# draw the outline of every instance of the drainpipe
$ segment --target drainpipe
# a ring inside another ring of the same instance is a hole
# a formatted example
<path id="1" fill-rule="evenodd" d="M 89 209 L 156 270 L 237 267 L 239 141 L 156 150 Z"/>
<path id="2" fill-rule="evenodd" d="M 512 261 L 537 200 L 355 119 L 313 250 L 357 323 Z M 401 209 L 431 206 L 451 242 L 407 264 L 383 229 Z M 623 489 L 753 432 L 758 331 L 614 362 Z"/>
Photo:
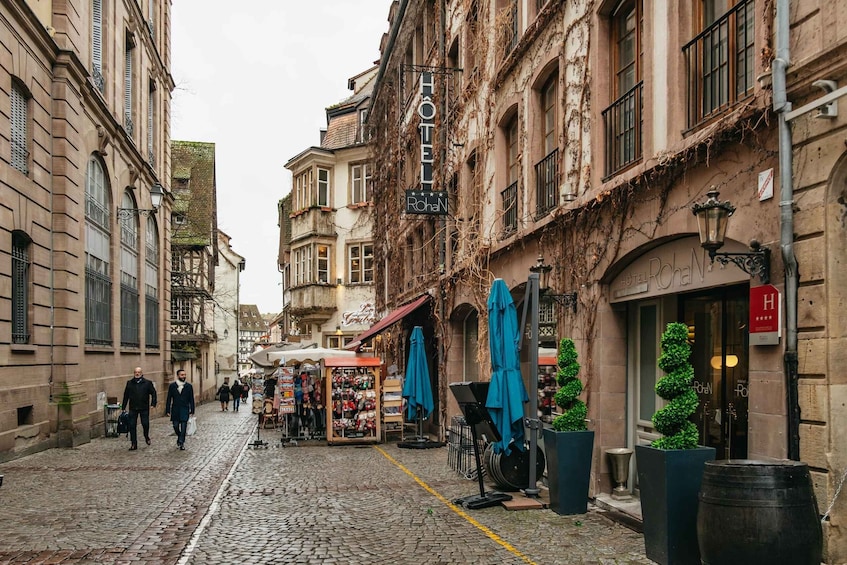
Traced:
<path id="1" fill-rule="evenodd" d="M 788 442 L 788 459 L 800 461 L 800 440 L 799 436 L 800 414 L 798 386 L 798 345 L 797 322 L 798 284 L 799 278 L 797 261 L 794 250 L 793 181 L 792 161 L 793 153 L 791 130 L 786 115 L 792 108 L 791 103 L 787 101 L 786 76 L 790 63 L 789 44 L 789 0 L 776 0 L 776 57 L 773 63 L 773 108 L 778 117 L 780 192 L 780 215 L 781 225 L 780 244 L 785 270 L 785 303 L 786 339 L 784 357 L 784 369 L 787 380 Z"/>

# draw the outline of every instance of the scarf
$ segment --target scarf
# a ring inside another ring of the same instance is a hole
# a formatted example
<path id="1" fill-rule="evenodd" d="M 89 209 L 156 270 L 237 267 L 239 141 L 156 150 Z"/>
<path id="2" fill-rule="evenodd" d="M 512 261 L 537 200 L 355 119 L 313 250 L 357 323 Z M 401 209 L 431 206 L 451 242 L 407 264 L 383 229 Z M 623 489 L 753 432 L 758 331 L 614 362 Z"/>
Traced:
<path id="1" fill-rule="evenodd" d="M 182 391 L 185 384 L 185 381 L 183 381 L 179 379 L 177 379 L 177 386 L 178 392 L 180 395 Z"/>

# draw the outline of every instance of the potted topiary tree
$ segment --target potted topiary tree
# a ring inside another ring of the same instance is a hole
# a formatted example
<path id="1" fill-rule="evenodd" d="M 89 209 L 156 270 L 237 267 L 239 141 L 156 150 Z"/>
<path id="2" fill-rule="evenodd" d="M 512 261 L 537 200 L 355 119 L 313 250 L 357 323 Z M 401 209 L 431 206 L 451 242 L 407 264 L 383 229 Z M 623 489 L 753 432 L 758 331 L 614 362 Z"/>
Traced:
<path id="1" fill-rule="evenodd" d="M 555 404 L 561 408 L 561 413 L 552 421 L 552 428 L 543 428 L 543 434 L 548 474 L 548 485 L 550 493 L 550 508 L 561 515 L 583 514 L 587 512 L 588 495 L 594 438 L 594 432 L 586 429 L 587 405 L 578 398 L 583 389 L 582 383 L 577 377 L 580 367 L 577 351 L 572 340 L 565 338 L 560 341 L 557 356 L 557 370 L 556 377 L 559 388 L 554 397 Z"/>
<path id="2" fill-rule="evenodd" d="M 682 323 L 669 323 L 661 338 L 661 353 L 657 365 L 667 374 L 656 383 L 656 393 L 667 402 L 652 418 L 654 429 L 662 435 L 649 446 L 635 446 L 646 553 L 649 559 L 664 565 L 700 564 L 696 527 L 697 521 L 698 499 L 705 463 L 715 459 L 715 448 L 697 446 L 698 432 L 694 423 L 689 419 L 696 410 L 699 399 L 692 386 L 694 372 L 689 360 L 688 327 Z"/>

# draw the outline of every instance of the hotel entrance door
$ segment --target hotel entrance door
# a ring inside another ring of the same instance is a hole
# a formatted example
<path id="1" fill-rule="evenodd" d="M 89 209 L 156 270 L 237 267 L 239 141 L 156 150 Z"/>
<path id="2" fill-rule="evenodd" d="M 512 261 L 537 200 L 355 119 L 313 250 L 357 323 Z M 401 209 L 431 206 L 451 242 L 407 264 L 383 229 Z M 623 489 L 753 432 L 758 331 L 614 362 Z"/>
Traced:
<path id="1" fill-rule="evenodd" d="M 692 344 L 691 362 L 694 368 L 694 386 L 699 398 L 699 405 L 694 417 L 700 433 L 699 444 L 716 448 L 718 459 L 743 459 L 747 457 L 748 402 L 748 325 L 749 291 L 747 284 L 713 289 L 706 292 L 681 296 L 681 309 L 683 320 L 689 328 L 689 339 Z"/>

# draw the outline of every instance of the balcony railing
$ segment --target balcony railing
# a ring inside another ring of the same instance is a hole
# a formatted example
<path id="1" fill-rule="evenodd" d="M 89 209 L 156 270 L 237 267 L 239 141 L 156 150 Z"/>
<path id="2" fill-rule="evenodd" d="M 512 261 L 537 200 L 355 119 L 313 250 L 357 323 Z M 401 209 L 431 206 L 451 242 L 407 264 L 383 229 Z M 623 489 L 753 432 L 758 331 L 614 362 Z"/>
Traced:
<path id="1" fill-rule="evenodd" d="M 711 118 L 751 93 L 753 89 L 755 44 L 754 23 L 754 0 L 744 0 L 704 30 L 682 48 L 688 71 L 688 126 L 692 127 Z"/>
<path id="2" fill-rule="evenodd" d="M 642 124 L 642 88 L 643 82 L 639 82 L 631 89 L 614 101 L 612 105 L 602 112 L 604 121 L 606 149 L 605 176 L 608 177 L 627 167 L 642 158 L 642 142 L 641 138 Z"/>
<path id="3" fill-rule="evenodd" d="M 503 217 L 503 235 L 505 236 L 510 234 L 517 230 L 517 191 L 518 183 L 516 180 L 501 192 Z"/>
<path id="4" fill-rule="evenodd" d="M 540 218 L 558 205 L 558 148 L 556 148 L 543 159 L 535 165 L 536 181 L 536 216 Z"/>

